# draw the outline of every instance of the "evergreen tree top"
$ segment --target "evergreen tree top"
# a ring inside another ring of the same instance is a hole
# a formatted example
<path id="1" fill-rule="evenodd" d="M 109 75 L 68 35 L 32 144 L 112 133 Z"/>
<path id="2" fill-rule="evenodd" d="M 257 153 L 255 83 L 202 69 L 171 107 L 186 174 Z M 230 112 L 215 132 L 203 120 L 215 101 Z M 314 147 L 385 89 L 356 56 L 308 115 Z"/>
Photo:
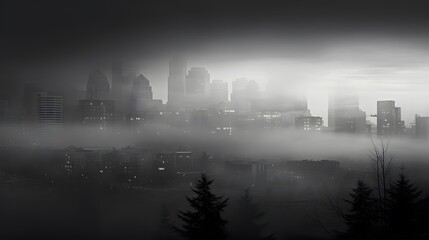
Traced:
<path id="1" fill-rule="evenodd" d="M 226 238 L 225 226 L 227 221 L 222 218 L 221 214 L 227 205 L 228 199 L 221 196 L 217 196 L 211 192 L 210 186 L 214 180 L 209 180 L 205 174 L 202 174 L 200 179 L 197 181 L 196 186 L 191 190 L 197 195 L 194 197 L 186 197 L 192 210 L 184 211 L 179 211 L 178 217 L 184 222 L 182 228 L 176 228 L 176 230 L 188 239 L 213 239 L 220 240 Z"/>

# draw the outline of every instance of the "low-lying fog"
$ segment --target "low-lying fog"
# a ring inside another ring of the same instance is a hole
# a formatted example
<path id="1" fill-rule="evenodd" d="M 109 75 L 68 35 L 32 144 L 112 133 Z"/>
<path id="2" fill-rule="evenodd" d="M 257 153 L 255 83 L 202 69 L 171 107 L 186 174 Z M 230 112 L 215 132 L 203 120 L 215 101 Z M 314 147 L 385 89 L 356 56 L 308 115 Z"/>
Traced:
<path id="1" fill-rule="evenodd" d="M 289 159 L 311 159 L 318 160 L 323 159 L 340 160 L 367 160 L 374 143 L 379 146 L 380 140 L 389 145 L 389 154 L 395 157 L 396 162 L 404 162 L 411 159 L 426 159 L 429 154 L 428 142 L 405 137 L 401 137 L 381 139 L 375 136 L 342 134 L 337 134 L 326 132 L 309 133 L 292 129 L 256 130 L 254 132 L 240 133 L 230 136 L 223 136 L 201 133 L 190 133 L 181 129 L 156 125 L 149 125 L 139 131 L 123 128 L 97 129 L 78 126 L 63 127 L 59 132 L 40 134 L 36 128 L 27 128 L 12 126 L 1 126 L 0 146 L 40 147 L 57 148 L 64 148 L 71 145 L 78 147 L 119 148 L 130 146 L 147 150 L 168 151 L 174 151 L 182 148 L 197 152 L 206 151 L 213 154 L 220 155 L 235 156 L 254 159 L 279 159 L 287 157 Z"/>

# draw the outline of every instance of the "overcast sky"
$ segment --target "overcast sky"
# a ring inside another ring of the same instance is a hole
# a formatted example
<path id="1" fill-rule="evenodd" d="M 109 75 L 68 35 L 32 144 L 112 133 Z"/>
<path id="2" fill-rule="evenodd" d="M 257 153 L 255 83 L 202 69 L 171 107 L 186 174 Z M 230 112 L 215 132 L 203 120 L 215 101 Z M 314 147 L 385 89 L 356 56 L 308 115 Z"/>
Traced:
<path id="1" fill-rule="evenodd" d="M 412 122 L 415 113 L 426 115 L 429 98 L 428 64 L 429 16 L 427 4 L 423 1 L 242 1 L 123 1 L 116 0 L 96 1 L 57 1 L 49 0 L 33 1 L 16 0 L 0 2 L 0 75 L 2 95 L 7 95 L 16 83 L 29 81 L 49 83 L 53 86 L 83 86 L 91 69 L 105 66 L 115 55 L 136 62 L 136 71 L 145 74 L 152 82 L 155 97 L 166 100 L 166 85 L 169 55 L 176 52 L 187 52 L 190 66 L 204 66 L 208 68 L 213 79 L 220 79 L 230 82 L 239 77 L 245 77 L 256 80 L 264 89 L 274 90 L 278 93 L 301 92 L 307 94 L 310 108 L 313 114 L 327 117 L 327 98 L 331 92 L 355 92 L 360 96 L 361 108 L 369 114 L 375 113 L 376 100 L 394 99 L 402 109 L 404 118 L 408 124 Z"/>

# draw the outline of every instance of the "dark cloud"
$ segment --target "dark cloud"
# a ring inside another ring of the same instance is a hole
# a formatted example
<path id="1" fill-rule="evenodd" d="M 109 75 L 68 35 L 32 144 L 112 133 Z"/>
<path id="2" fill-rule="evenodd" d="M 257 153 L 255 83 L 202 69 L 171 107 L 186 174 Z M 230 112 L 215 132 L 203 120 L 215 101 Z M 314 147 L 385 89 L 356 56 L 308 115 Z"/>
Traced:
<path id="1" fill-rule="evenodd" d="M 308 1 L 197 1 L 193 0 L 179 1 L 122 1 L 118 0 L 72 1 L 55 1 L 51 0 L 33 1 L 17 0 L 19 1 L 1 1 L 1 26 L 3 55 L 30 57 L 62 56 L 78 52 L 85 53 L 93 48 L 107 49 L 111 46 L 119 47 L 124 44 L 141 43 L 140 49 L 152 50 L 161 43 L 166 42 L 162 47 L 188 47 L 203 44 L 208 41 L 214 41 L 232 38 L 244 39 L 251 38 L 279 39 L 283 38 L 312 39 L 324 36 L 334 38 L 336 34 L 395 33 L 399 35 L 426 34 L 425 27 L 429 21 L 426 3 L 422 1 L 407 2 L 403 1 Z"/>

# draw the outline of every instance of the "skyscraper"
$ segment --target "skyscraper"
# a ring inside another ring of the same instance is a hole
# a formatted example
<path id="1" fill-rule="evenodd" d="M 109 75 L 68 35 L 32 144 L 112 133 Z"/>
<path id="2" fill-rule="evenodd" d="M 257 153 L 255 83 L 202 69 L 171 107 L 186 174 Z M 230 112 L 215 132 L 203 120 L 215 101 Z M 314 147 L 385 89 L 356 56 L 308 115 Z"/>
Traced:
<path id="1" fill-rule="evenodd" d="M 358 134 L 366 132 L 366 113 L 359 108 L 359 100 L 356 95 L 342 94 L 338 94 L 336 95 L 330 96 L 329 100 L 328 119 L 328 124 L 330 129 L 335 132 L 340 133 L 345 133 Z"/>
<path id="2" fill-rule="evenodd" d="M 207 69 L 202 67 L 192 67 L 188 72 L 187 76 L 186 77 L 186 96 L 191 98 L 198 97 L 207 97 L 209 96 L 210 86 L 210 75 Z"/>
<path id="3" fill-rule="evenodd" d="M 323 122 L 322 117 L 312 116 L 303 116 L 301 117 L 296 117 L 295 122 L 295 127 L 297 130 L 312 131 L 320 131 L 322 130 Z"/>
<path id="4" fill-rule="evenodd" d="M 417 138 L 422 139 L 428 139 L 429 135 L 429 117 L 424 117 L 417 115 L 415 117 L 415 134 Z"/>
<path id="5" fill-rule="evenodd" d="M 86 99 L 100 99 L 105 100 L 110 98 L 110 86 L 106 76 L 100 71 L 98 70 L 92 73 L 91 73 L 87 82 L 87 88 Z"/>
<path id="6" fill-rule="evenodd" d="M 168 90 L 168 105 L 177 105 L 183 102 L 185 94 L 185 79 L 187 68 L 186 60 L 180 56 L 174 56 L 171 60 L 169 64 Z"/>
<path id="7" fill-rule="evenodd" d="M 124 96 L 124 84 L 125 78 L 123 75 L 122 67 L 122 63 L 117 61 L 116 61 L 112 63 L 112 98 L 115 102 L 116 108 L 116 110 L 124 110 L 124 100 L 123 102 Z"/>
<path id="8" fill-rule="evenodd" d="M 397 135 L 401 135 L 405 134 L 405 123 L 402 119 L 401 114 L 401 107 L 395 107 L 395 116 L 396 120 L 395 133 Z"/>
<path id="9" fill-rule="evenodd" d="M 79 101 L 80 115 L 80 120 L 83 125 L 97 127 L 103 129 L 112 124 L 114 120 L 114 100 L 84 99 Z"/>
<path id="10" fill-rule="evenodd" d="M 389 136 L 400 135 L 403 130 L 403 122 L 401 119 L 401 109 L 395 106 L 395 101 L 391 100 L 387 100 L 383 101 L 377 101 L 377 136 Z"/>
<path id="11" fill-rule="evenodd" d="M 141 75 L 137 76 L 133 83 L 132 90 L 131 88 L 130 110 L 132 112 L 141 112 L 148 109 L 150 106 L 152 102 L 153 98 L 152 88 L 148 79 L 144 76 L 140 74 Z"/>
<path id="12" fill-rule="evenodd" d="M 210 98 L 212 103 L 224 103 L 228 102 L 228 83 L 221 80 L 213 80 L 210 85 Z"/>
<path id="13" fill-rule="evenodd" d="M 62 96 L 49 95 L 47 92 L 35 92 L 33 96 L 32 107 L 32 112 L 37 126 L 47 130 L 54 130 L 62 127 L 63 119 L 63 107 Z"/>
<path id="14" fill-rule="evenodd" d="M 89 76 L 87 84 L 87 98 L 79 101 L 80 119 L 81 123 L 85 125 L 94 126 L 104 129 L 108 125 L 112 123 L 114 119 L 114 113 L 115 101 L 110 99 L 110 88 L 109 83 L 106 76 L 101 72 L 97 70 Z"/>

